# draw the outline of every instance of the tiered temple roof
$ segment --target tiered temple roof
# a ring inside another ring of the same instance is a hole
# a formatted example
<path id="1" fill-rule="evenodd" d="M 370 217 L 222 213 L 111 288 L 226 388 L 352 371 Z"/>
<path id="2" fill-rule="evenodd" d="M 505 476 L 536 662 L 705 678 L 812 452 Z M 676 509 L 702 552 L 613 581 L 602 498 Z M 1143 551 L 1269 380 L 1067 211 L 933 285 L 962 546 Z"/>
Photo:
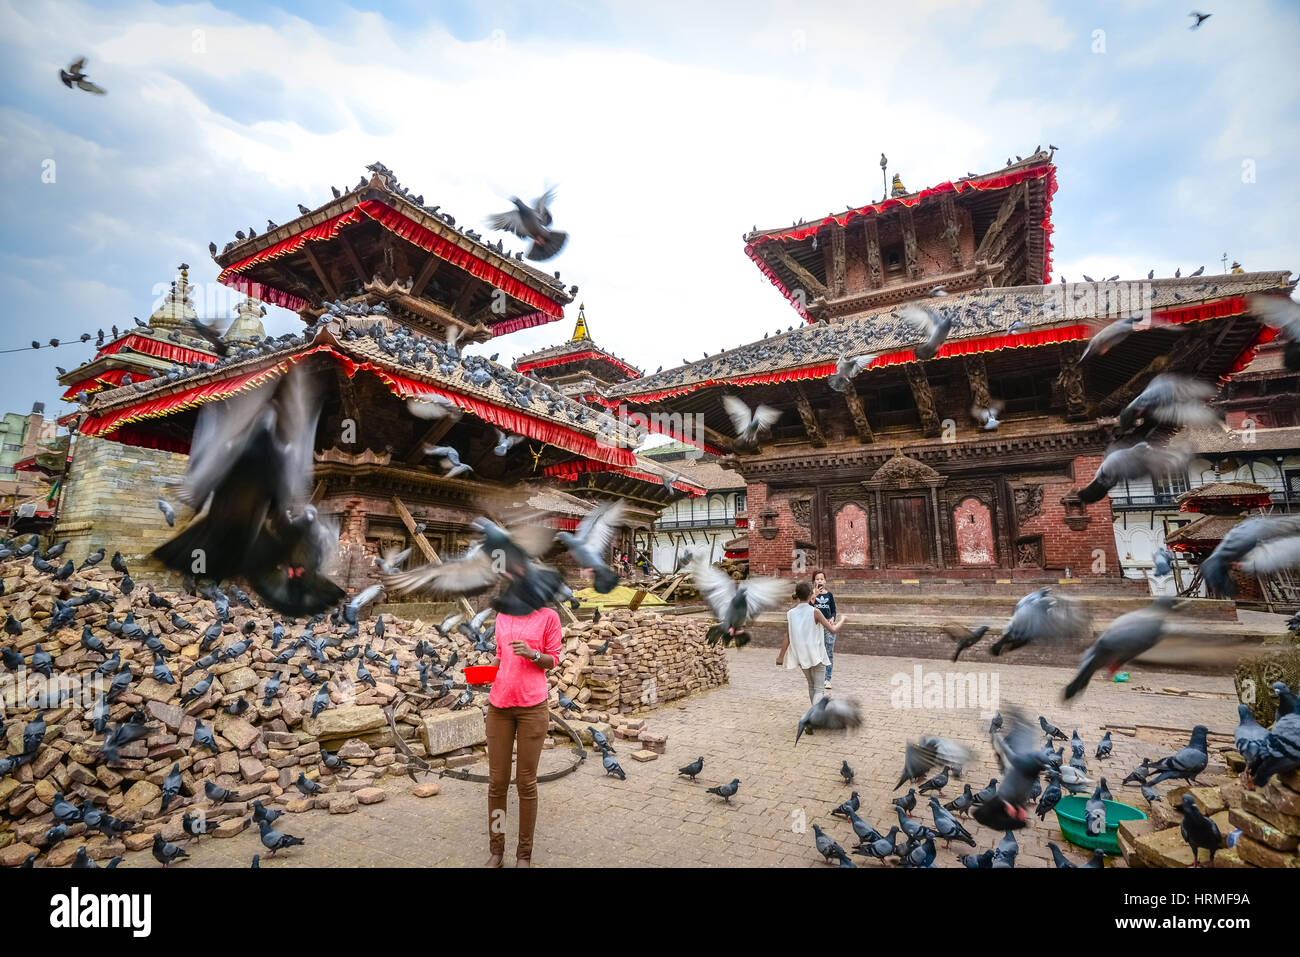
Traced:
<path id="1" fill-rule="evenodd" d="M 562 319 L 564 306 L 574 298 L 557 274 L 549 275 L 522 261 L 522 253 L 508 254 L 502 242 L 488 243 L 472 229 L 455 226 L 455 218 L 410 193 L 384 164 L 374 163 L 357 186 L 322 205 L 262 234 L 242 234 L 213 257 L 222 270 L 218 280 L 257 298 L 300 312 L 308 322 L 322 315 L 330 301 L 365 296 L 378 284 L 389 307 L 412 327 L 427 331 L 456 326 L 464 341 L 477 341 Z"/>
<path id="2" fill-rule="evenodd" d="M 1051 152 L 1040 152 L 998 171 L 967 177 L 785 227 L 747 232 L 745 252 L 806 320 L 831 319 L 922 296 L 940 280 L 951 294 L 982 287 L 1040 285 L 1051 281 L 1051 200 L 1057 186 Z"/>
<path id="3" fill-rule="evenodd" d="M 608 407 L 623 404 L 649 409 L 668 402 L 675 412 L 705 414 L 709 437 L 705 447 L 714 452 L 729 451 L 734 445 L 718 428 L 728 421 L 720 406 L 720 395 L 740 387 L 806 382 L 819 386 L 811 404 L 820 409 L 848 404 L 856 420 L 870 402 L 855 403 L 858 394 L 902 378 L 917 389 L 928 388 L 907 369 L 918 364 L 937 371 L 968 356 L 1008 354 L 1010 350 L 1047 349 L 1075 356 L 1101 326 L 1133 311 L 1149 316 L 1125 341 L 1080 369 L 1081 390 L 1099 399 L 1076 414 L 1114 415 L 1156 371 L 1184 371 L 1218 379 L 1246 367 L 1258 346 L 1275 335 L 1250 316 L 1247 295 L 1259 292 L 1285 293 L 1291 286 L 1286 270 L 1246 274 L 986 289 L 924 299 L 923 305 L 951 316 L 952 329 L 934 359 L 920 364 L 913 349 L 921 339 L 895 306 L 880 307 L 850 319 L 804 327 L 611 388 L 603 401 Z M 839 356 L 874 355 L 849 394 L 820 396 L 820 383 L 834 373 Z M 791 412 L 804 403 L 797 388 L 778 395 L 765 393 L 760 399 Z M 783 416 L 784 427 L 797 429 L 798 415 Z"/>
<path id="4" fill-rule="evenodd" d="M 138 325 L 98 344 L 96 354 L 91 360 L 59 376 L 57 381 L 66 387 L 62 399 L 74 403 L 81 392 L 91 395 L 121 385 L 128 374 L 136 382 L 161 375 L 179 365 L 215 360 L 217 355 L 210 342 L 195 333 L 192 324 L 198 317 L 190 298 L 191 287 L 188 281 L 188 266 L 183 264 L 166 298 L 145 325 Z"/>
<path id="5" fill-rule="evenodd" d="M 514 362 L 514 368 L 521 373 L 530 373 L 570 396 L 586 400 L 593 400 L 618 383 L 639 379 L 643 372 L 611 353 L 599 347 L 590 336 L 585 315 L 585 305 L 580 305 L 579 314 L 573 335 L 568 341 L 521 356 Z"/>

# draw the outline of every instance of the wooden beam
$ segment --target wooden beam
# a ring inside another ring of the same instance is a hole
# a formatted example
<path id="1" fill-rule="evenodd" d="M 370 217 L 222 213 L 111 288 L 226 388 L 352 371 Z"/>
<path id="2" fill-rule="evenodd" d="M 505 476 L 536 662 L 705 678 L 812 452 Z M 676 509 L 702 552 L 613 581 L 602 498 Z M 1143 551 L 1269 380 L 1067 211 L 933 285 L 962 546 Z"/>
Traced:
<path id="1" fill-rule="evenodd" d="M 916 403 L 924 435 L 928 437 L 937 436 L 940 432 L 940 423 L 933 394 L 922 363 L 904 363 L 904 370 Z"/>
<path id="2" fill-rule="evenodd" d="M 1088 410 L 1086 392 L 1080 360 L 1084 350 L 1084 344 L 1076 342 L 1061 343 L 1060 352 L 1061 370 L 1056 380 L 1060 385 L 1065 395 L 1067 407 L 1067 419 L 1086 419 Z"/>
<path id="3" fill-rule="evenodd" d="M 963 361 L 969 384 L 974 405 L 986 410 L 992 406 L 992 399 L 989 388 L 986 365 L 983 354 L 969 354 L 963 357 Z"/>
<path id="4" fill-rule="evenodd" d="M 305 243 L 302 249 L 327 295 L 331 299 L 339 299 L 338 292 L 329 278 L 311 247 L 311 243 Z"/>
<path id="5" fill-rule="evenodd" d="M 450 310 L 453 316 L 459 317 L 464 315 L 478 289 L 478 281 L 466 273 L 466 281 Z"/>
<path id="6" fill-rule="evenodd" d="M 454 415 L 445 415 L 430 424 L 430 425 L 403 457 L 407 465 L 417 465 L 425 459 L 424 447 L 439 442 L 456 423 L 457 419 Z"/>
<path id="7" fill-rule="evenodd" d="M 906 272 L 910 279 L 921 279 L 921 268 L 919 262 L 918 246 L 913 213 L 911 207 L 903 207 L 902 216 L 902 224 Z"/>
<path id="8" fill-rule="evenodd" d="M 1006 197 L 988 230 L 976 248 L 974 259 L 979 260 L 987 260 L 990 247 L 1002 232 L 1015 209 L 1020 198 L 1020 191 L 1012 188 Z"/>
<path id="9" fill-rule="evenodd" d="M 814 410 L 801 383 L 796 383 L 794 387 L 796 402 L 796 406 L 806 432 L 814 447 L 824 447 L 827 443 L 825 436 L 821 429 Z"/>
<path id="10" fill-rule="evenodd" d="M 801 265 L 793 259 L 785 249 L 774 243 L 769 243 L 766 247 L 765 258 L 769 261 L 774 258 L 784 265 L 806 289 L 811 294 L 807 298 L 825 297 L 827 293 L 826 286 Z"/>
<path id="11" fill-rule="evenodd" d="M 960 225 L 957 219 L 955 203 L 952 194 L 946 193 L 940 196 L 940 209 L 945 227 L 943 235 L 948 240 L 953 266 L 958 268 L 962 266 L 961 246 L 959 241 L 960 233 Z"/>
<path id="12" fill-rule="evenodd" d="M 845 228 L 834 224 L 830 229 L 830 294 L 837 297 L 844 294 L 846 286 L 846 275 Z"/>
<path id="13" fill-rule="evenodd" d="M 883 270 L 877 218 L 872 216 L 866 218 L 864 226 L 867 246 L 867 258 L 869 270 L 869 280 L 872 288 L 880 288 L 883 284 Z"/>
<path id="14" fill-rule="evenodd" d="M 421 295 L 431 279 L 445 261 L 435 254 L 430 253 L 413 282 L 409 294 L 417 297 Z"/>
<path id="15" fill-rule="evenodd" d="M 428 541 L 423 532 L 416 532 L 416 522 L 405 505 L 399 497 L 393 496 L 392 501 L 399 517 L 425 558 L 427 562 L 437 565 L 442 564 L 441 559 Z M 461 609 L 469 618 L 473 618 L 477 612 L 467 599 L 463 596 L 458 599 Z"/>
<path id="16" fill-rule="evenodd" d="M 368 276 L 357 253 L 347 237 L 341 230 L 336 236 L 340 245 L 351 264 L 358 279 L 363 284 L 369 281 L 372 277 Z"/>
<path id="17" fill-rule="evenodd" d="M 861 397 L 854 383 L 850 382 L 844 394 L 846 402 L 853 420 L 858 441 L 864 444 L 873 444 L 875 440 Z"/>
<path id="18" fill-rule="evenodd" d="M 316 505 L 321 501 L 325 493 L 327 485 L 325 481 L 321 479 L 316 485 L 309 500 L 309 504 Z"/>
<path id="19" fill-rule="evenodd" d="M 1207 338 L 1190 331 L 1184 331 L 1176 345 L 1167 353 L 1157 355 L 1120 387 L 1096 405 L 1094 415 L 1103 416 L 1115 414 L 1135 398 L 1146 386 L 1151 378 L 1169 368 L 1173 368 L 1194 357 L 1198 351 L 1209 351 Z"/>

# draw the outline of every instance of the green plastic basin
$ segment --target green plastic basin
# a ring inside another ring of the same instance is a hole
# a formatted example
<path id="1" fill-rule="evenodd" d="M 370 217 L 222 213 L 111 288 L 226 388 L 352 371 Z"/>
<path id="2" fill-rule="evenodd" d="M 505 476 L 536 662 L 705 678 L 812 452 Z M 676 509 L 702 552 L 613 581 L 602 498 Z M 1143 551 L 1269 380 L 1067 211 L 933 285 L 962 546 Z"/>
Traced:
<path id="1" fill-rule="evenodd" d="M 1106 813 L 1106 828 L 1102 834 L 1095 837 L 1087 833 L 1085 813 L 1088 797 L 1083 795 L 1067 795 L 1062 798 L 1055 807 L 1058 825 L 1065 839 L 1077 846 L 1091 850 L 1099 848 L 1110 854 L 1118 854 L 1120 850 L 1118 842 L 1118 827 L 1120 822 L 1127 820 L 1143 820 L 1148 817 L 1141 809 L 1115 801 L 1105 801 Z"/>

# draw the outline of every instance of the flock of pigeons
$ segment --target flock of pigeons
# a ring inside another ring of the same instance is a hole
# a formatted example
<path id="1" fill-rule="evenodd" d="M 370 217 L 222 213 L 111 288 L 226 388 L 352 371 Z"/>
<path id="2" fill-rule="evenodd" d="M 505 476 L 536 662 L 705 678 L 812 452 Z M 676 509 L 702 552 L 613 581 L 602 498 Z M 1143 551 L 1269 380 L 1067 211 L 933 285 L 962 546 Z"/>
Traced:
<path id="1" fill-rule="evenodd" d="M 937 856 L 935 841 L 979 846 L 964 822 L 969 819 L 1003 835 L 996 845 L 980 854 L 958 854 L 958 859 L 968 868 L 1012 868 L 1019 848 L 1014 832 L 1028 825 L 1030 805 L 1041 822 L 1066 795 L 1087 795 L 1083 812 L 1085 832 L 1098 839 L 1107 830 L 1108 803 L 1115 801 L 1104 776 L 1093 780 L 1085 758 L 1085 746 L 1076 729 L 1069 737 L 1040 714 L 1038 721 L 1043 740 L 1019 710 L 1008 707 L 1006 717 L 998 711 L 989 727 L 990 742 L 1001 775 L 976 792 L 968 782 L 954 799 L 942 802 L 943 792 L 971 761 L 974 754 L 961 743 L 931 735 L 907 744 L 896 791 L 910 782 L 908 793 L 891 801 L 898 823 L 883 834 L 860 816 L 861 804 L 857 790 L 829 813 L 850 823 L 856 840 L 851 853 L 886 863 L 893 858 L 903 866 L 933 867 Z M 1245 704 L 1238 707 L 1240 722 L 1234 733 L 1234 745 L 1246 760 L 1249 787 L 1263 787 L 1273 776 L 1300 769 L 1300 719 L 1296 692 L 1279 681 L 1272 686 L 1278 700 L 1277 717 L 1271 729 L 1260 727 Z M 1138 786 L 1148 805 L 1163 800 L 1155 785 L 1174 779 L 1193 786 L 1209 764 L 1208 729 L 1200 724 L 1193 729 L 1187 746 L 1160 759 L 1145 758 L 1121 783 Z M 1184 792 L 1179 805 L 1183 815 L 1181 835 L 1193 853 L 1193 866 L 1200 866 L 1200 850 L 1206 850 L 1211 867 L 1223 837 L 1216 823 L 1204 814 L 1192 794 Z M 833 837 L 814 824 L 815 846 L 826 861 L 853 868 L 853 859 Z M 1087 864 L 1072 863 L 1055 843 L 1048 842 L 1057 868 L 1103 868 L 1105 852 L 1097 848 Z M 1108 731 L 1096 746 L 1094 757 L 1099 761 L 1112 757 L 1112 737 Z M 927 794 L 932 826 L 914 819 L 913 812 Z M 853 785 L 855 771 L 845 759 L 840 772 L 846 785 Z M 680 771 L 693 778 L 703 767 L 703 758 Z M 1072 755 L 1065 759 L 1065 743 Z"/>

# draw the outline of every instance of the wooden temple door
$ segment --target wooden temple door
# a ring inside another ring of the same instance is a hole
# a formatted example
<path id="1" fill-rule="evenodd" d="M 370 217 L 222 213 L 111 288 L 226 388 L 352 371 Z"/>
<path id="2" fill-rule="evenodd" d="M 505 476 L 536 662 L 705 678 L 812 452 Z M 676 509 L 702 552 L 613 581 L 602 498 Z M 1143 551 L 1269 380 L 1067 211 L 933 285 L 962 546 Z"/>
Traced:
<path id="1" fill-rule="evenodd" d="M 888 545 L 891 566 L 925 566 L 930 564 L 931 540 L 928 499 L 924 496 L 897 496 L 888 499 L 888 514 L 889 518 Z"/>

